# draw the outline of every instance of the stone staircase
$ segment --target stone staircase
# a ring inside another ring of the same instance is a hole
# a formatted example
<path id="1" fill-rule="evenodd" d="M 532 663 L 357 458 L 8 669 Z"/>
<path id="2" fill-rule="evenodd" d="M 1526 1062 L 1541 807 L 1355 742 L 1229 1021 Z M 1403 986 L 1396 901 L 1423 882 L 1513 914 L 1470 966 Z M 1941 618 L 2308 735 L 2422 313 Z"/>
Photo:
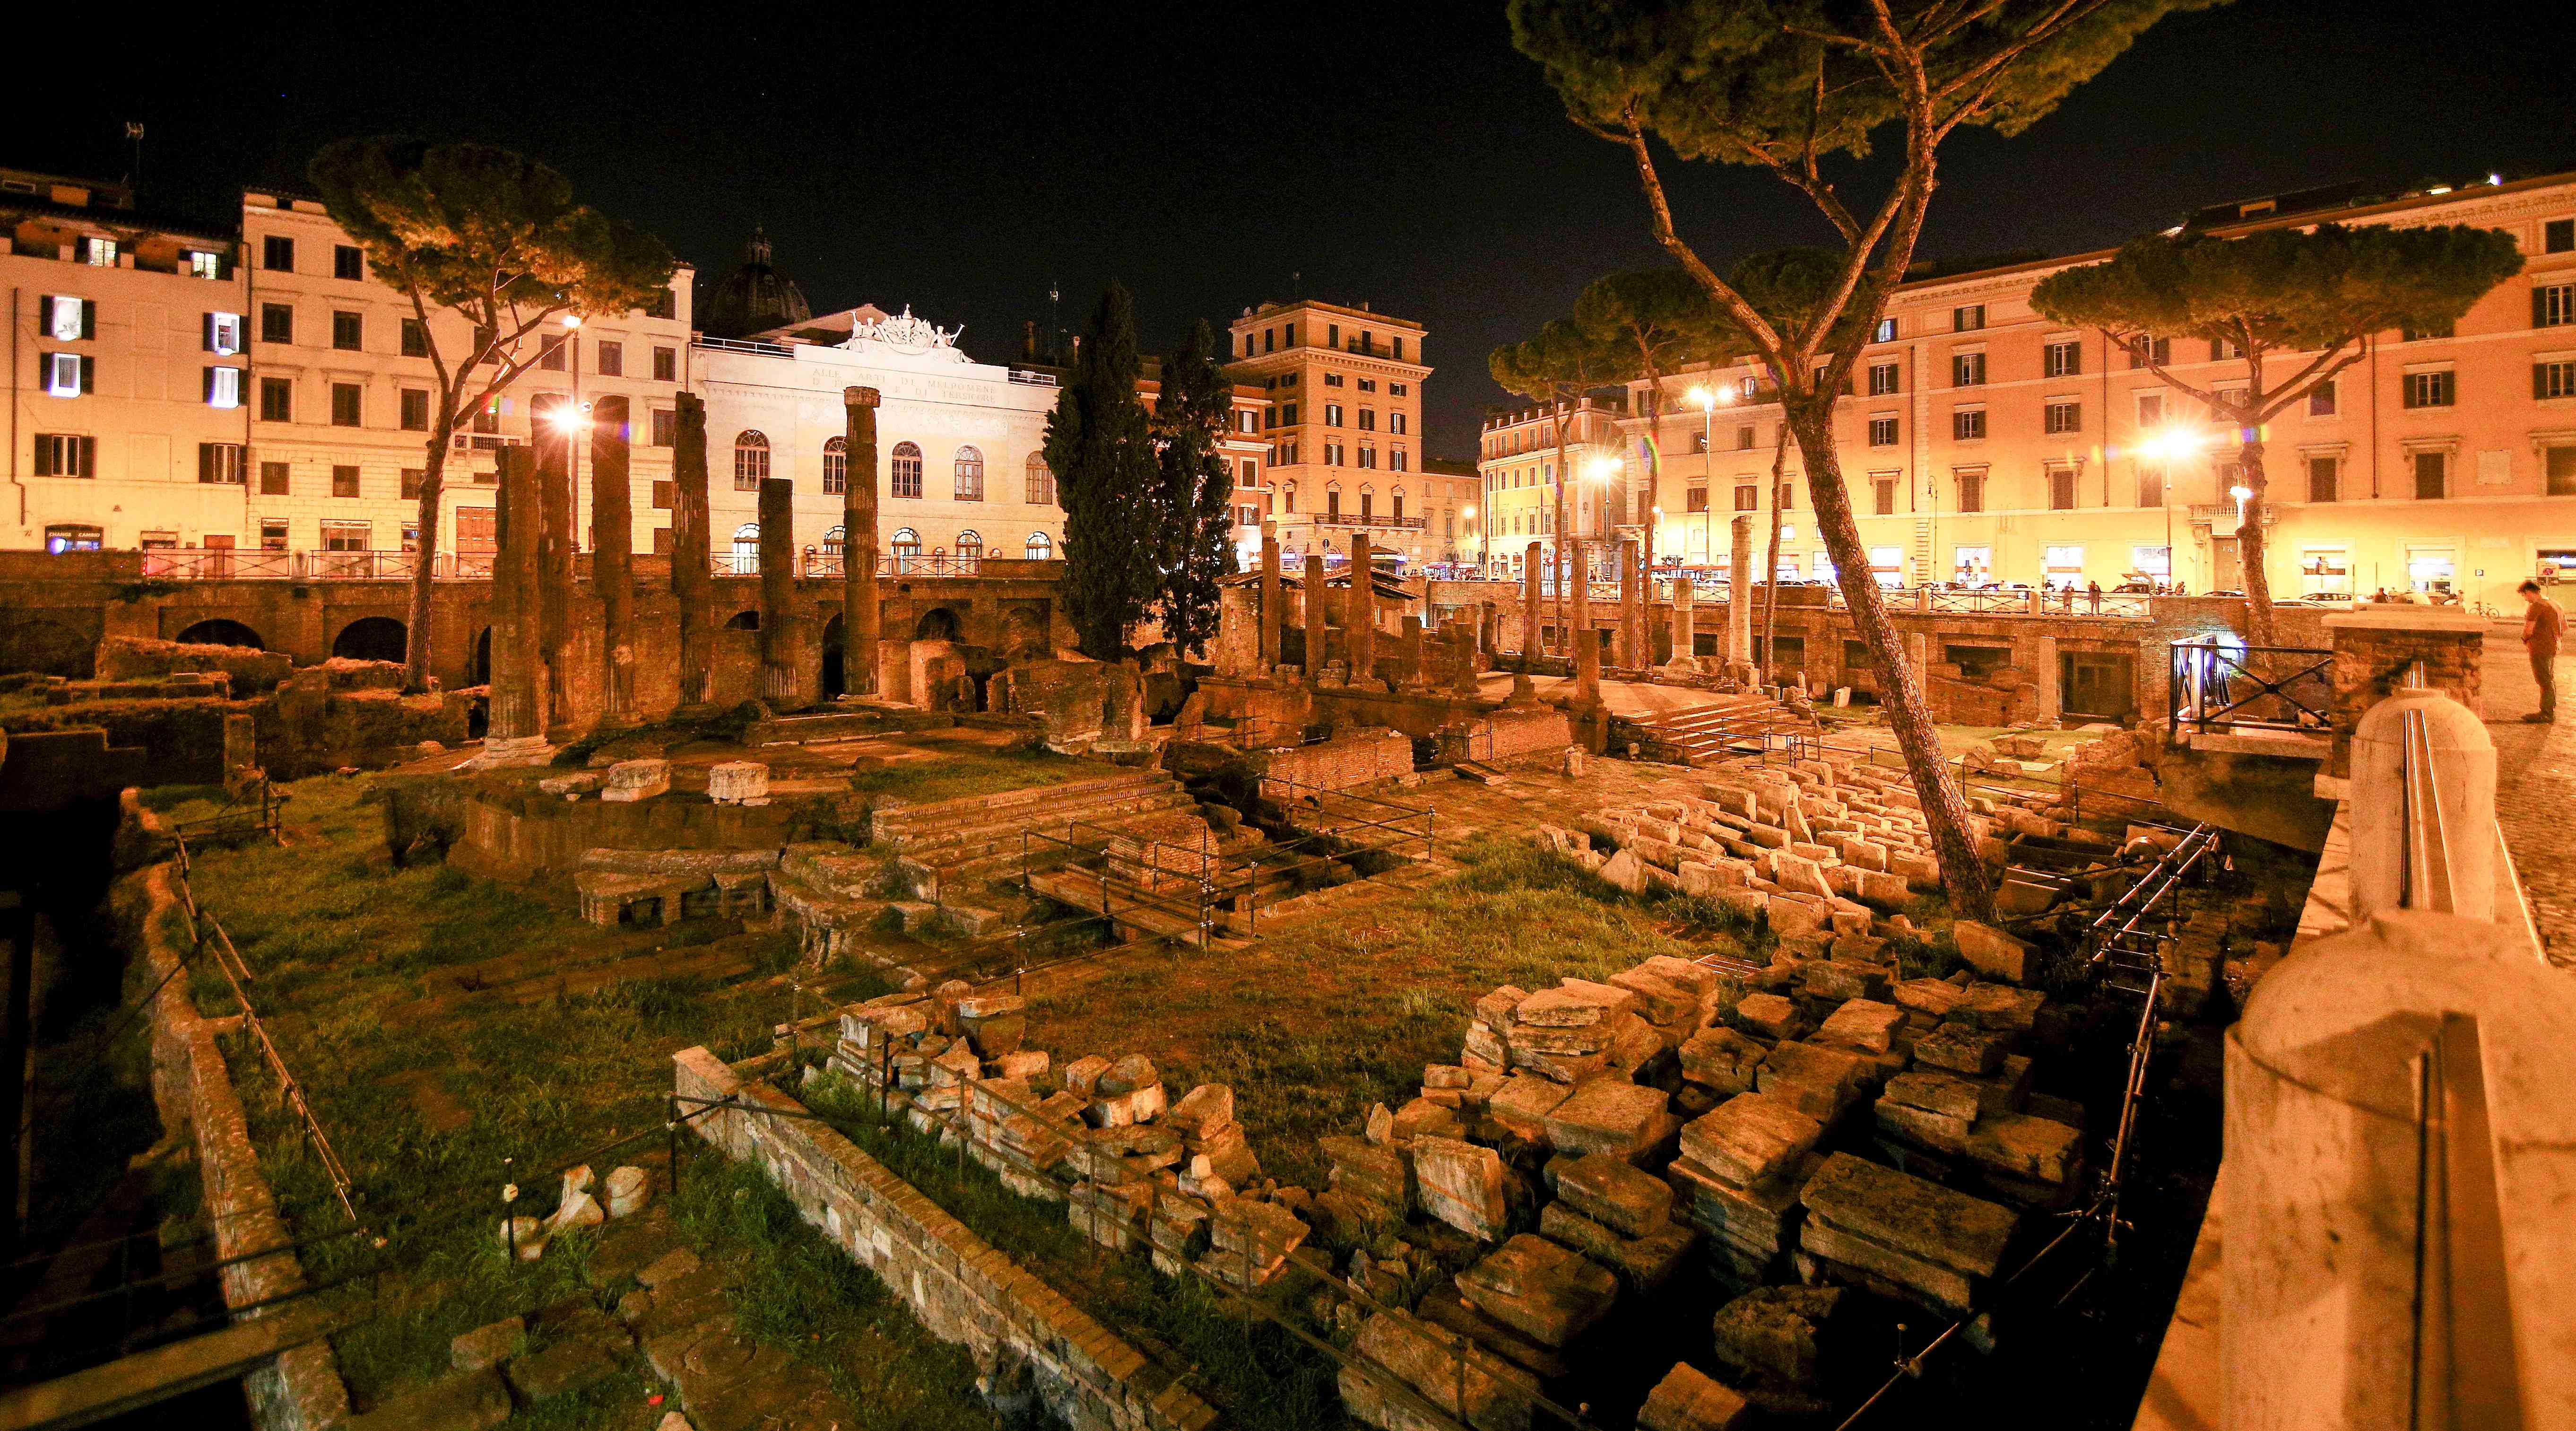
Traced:
<path id="1" fill-rule="evenodd" d="M 1715 696 L 1707 702 L 1657 714 L 1637 723 L 1657 739 L 1682 754 L 1689 765 L 1713 765 L 1763 751 L 1762 732 L 1771 728 L 1811 731 L 1813 727 L 1764 696 L 1748 694 Z"/>
<path id="2" fill-rule="evenodd" d="M 1189 794 L 1167 772 L 1147 769 L 1086 780 L 923 804 L 876 809 L 870 816 L 872 845 L 904 860 L 917 897 L 943 903 L 975 900 L 997 881 L 1018 878 L 1025 858 L 1031 870 L 1057 869 L 1073 861 L 1075 854 L 1060 841 L 1075 824 L 1098 826 L 1129 836 L 1196 848 L 1203 840 L 1211 851 L 1215 843 Z"/>

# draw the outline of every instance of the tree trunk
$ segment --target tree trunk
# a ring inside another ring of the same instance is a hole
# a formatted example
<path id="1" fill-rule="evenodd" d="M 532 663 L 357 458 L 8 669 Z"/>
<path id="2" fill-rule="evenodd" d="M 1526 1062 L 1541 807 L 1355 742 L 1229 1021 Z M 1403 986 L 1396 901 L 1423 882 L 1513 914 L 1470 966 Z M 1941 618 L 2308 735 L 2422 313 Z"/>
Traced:
<path id="1" fill-rule="evenodd" d="M 2246 438 L 2240 446 L 2240 482 L 2251 494 L 2243 503 L 2238 533 L 2243 585 L 2247 601 L 2248 645 L 2257 648 L 2275 645 L 2275 616 L 2268 581 L 2263 520 L 2268 499 L 2264 448 L 2260 427 L 2240 413 Z"/>
<path id="2" fill-rule="evenodd" d="M 407 691 L 418 692 L 428 689 L 435 564 L 437 555 L 444 470 L 456 425 L 451 401 L 426 445 L 425 460 L 417 506 L 417 541 L 407 629 L 404 686 Z"/>
<path id="3" fill-rule="evenodd" d="M 1760 669 L 1760 685 L 1772 685 L 1773 650 L 1775 645 L 1778 578 L 1783 519 L 1780 497 L 1788 436 L 1785 419 L 1775 443 L 1774 465 L 1771 474 L 1771 516 L 1764 596 L 1762 654 Z"/>
<path id="4" fill-rule="evenodd" d="M 1831 426 L 1831 398 L 1791 406 L 1784 400 L 1784 416 L 1800 445 L 1818 529 L 1835 567 L 1853 625 L 1882 673 L 1882 701 L 1921 805 L 1953 916 L 1983 922 L 1992 917 L 1992 884 L 1975 850 L 1966 804 L 1946 764 L 1921 682 L 1906 662 L 1902 642 L 1871 571 L 1844 484 Z"/>

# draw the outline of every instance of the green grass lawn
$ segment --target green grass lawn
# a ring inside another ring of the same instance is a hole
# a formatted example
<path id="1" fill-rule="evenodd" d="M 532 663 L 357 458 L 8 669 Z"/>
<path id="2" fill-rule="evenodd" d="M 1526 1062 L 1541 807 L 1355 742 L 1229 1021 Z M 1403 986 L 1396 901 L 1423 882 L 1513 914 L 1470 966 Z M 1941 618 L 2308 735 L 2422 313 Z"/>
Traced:
<path id="1" fill-rule="evenodd" d="M 363 1407 L 399 1384 L 444 1370 L 449 1337 L 489 1321 L 582 1292 L 578 1238 L 531 1264 L 511 1265 L 493 1241 L 505 1182 L 527 1187 L 539 1213 L 553 1205 L 553 1168 L 578 1160 L 606 1169 L 661 1149 L 672 1052 L 702 1043 L 729 1060 L 767 1051 L 771 1027 L 799 1008 L 790 990 L 763 976 L 719 988 L 702 979 L 642 978 L 525 1003 L 453 993 L 453 979 L 431 986 L 428 974 L 484 960 L 522 971 L 653 952 L 670 938 L 664 930 L 596 928 L 577 919 L 570 903 L 437 867 L 395 870 L 384 857 L 381 811 L 365 800 L 368 780 L 325 777 L 293 786 L 287 845 L 198 850 L 192 883 L 199 901 L 222 921 L 253 975 L 248 993 L 351 1176 L 363 1236 L 319 1243 L 302 1253 L 309 1275 L 323 1283 L 392 1267 L 371 1281 L 377 1316 L 336 1338 L 344 1374 Z M 840 1256 L 808 1231 L 801 1252 L 770 1218 L 753 1261 L 794 1264 L 809 1293 L 864 1323 L 876 1358 L 892 1350 L 917 1366 L 903 1415 L 871 1426 L 978 1424 L 970 1380 L 878 1289 L 813 1271 Z M 247 1034 L 223 1040 L 266 1169 L 299 1237 L 349 1228 L 320 1160 Z M 521 1419 L 550 1426 L 623 1426 L 628 1403 L 589 1396 L 580 1407 L 535 1407 Z M 189 978 L 200 1009 L 213 1016 L 236 1011 L 230 987 L 210 959 L 197 959 Z M 750 936 L 759 975 L 784 971 L 794 956 L 792 935 Z M 165 792 L 155 800 L 182 818 L 211 808 L 201 792 Z M 696 1219 L 711 1244 L 734 1241 L 722 1207 Z M 871 976 L 844 979 L 848 998 L 883 990 Z M 463 1112 L 462 1126 L 431 1131 L 440 1109 Z"/>
<path id="2" fill-rule="evenodd" d="M 1045 752 L 1018 753 L 973 746 L 945 746 L 930 758 L 855 771 L 850 784 L 856 792 L 918 804 L 1105 777 L 1118 773 L 1115 767 Z"/>

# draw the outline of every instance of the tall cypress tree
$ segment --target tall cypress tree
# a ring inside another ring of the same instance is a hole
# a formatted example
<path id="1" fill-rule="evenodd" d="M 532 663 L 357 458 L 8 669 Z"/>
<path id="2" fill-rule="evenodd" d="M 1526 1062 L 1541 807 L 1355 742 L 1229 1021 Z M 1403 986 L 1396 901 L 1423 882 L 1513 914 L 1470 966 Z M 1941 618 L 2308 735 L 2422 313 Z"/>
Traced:
<path id="1" fill-rule="evenodd" d="M 1153 430 L 1160 443 L 1161 596 L 1157 611 L 1166 636 L 1183 652 L 1202 651 L 1218 627 L 1219 580 L 1233 569 L 1231 536 L 1233 479 L 1231 463 L 1218 447 L 1231 415 L 1230 386 L 1216 357 L 1216 341 L 1211 326 L 1203 319 L 1163 365 Z"/>
<path id="2" fill-rule="evenodd" d="M 1049 420 L 1043 453 L 1058 477 L 1060 497 L 1066 516 L 1064 599 L 1083 654 L 1110 662 L 1123 655 L 1128 634 L 1160 591 L 1157 457 L 1148 417 L 1138 396 L 1140 364 L 1132 298 L 1124 286 L 1112 281 L 1096 307 L 1071 379 Z"/>

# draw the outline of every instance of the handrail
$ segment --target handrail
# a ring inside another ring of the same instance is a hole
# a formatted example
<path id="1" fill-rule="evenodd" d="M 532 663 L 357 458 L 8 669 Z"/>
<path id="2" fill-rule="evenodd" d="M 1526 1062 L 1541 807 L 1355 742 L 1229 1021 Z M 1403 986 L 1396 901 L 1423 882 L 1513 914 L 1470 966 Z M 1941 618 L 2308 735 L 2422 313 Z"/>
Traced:
<path id="1" fill-rule="evenodd" d="M 217 548 L 161 549 L 143 551 L 142 575 L 150 579 L 206 581 L 221 580 L 339 580 L 372 581 L 409 580 L 418 572 L 419 553 L 407 551 L 307 549 L 297 550 Z M 492 552 L 438 552 L 432 564 L 433 579 L 489 579 L 494 559 Z"/>
<path id="2" fill-rule="evenodd" d="M 2251 730 L 2315 733 L 2332 726 L 2332 649 L 2225 644 L 2214 634 L 2174 641 L 2169 649 L 2169 733 Z M 2266 666 L 2275 670 L 2286 674 L 2265 675 Z"/>

